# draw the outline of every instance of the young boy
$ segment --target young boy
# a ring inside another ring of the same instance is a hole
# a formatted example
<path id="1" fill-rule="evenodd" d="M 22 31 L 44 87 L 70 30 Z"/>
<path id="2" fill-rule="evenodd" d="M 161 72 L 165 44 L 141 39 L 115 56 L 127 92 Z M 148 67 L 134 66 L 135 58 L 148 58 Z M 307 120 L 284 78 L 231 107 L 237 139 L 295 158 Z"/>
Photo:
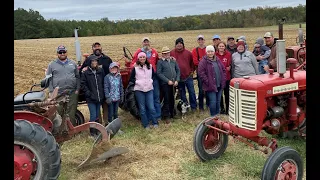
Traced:
<path id="1" fill-rule="evenodd" d="M 256 43 L 255 42 L 253 53 L 256 57 L 259 64 L 258 65 L 259 70 L 260 74 L 264 74 L 268 73 L 264 70 L 264 66 L 268 64 L 268 60 L 266 59 L 270 56 L 271 50 L 271 49 L 265 45 L 264 46 L 264 41 L 262 37 L 258 37 L 260 38 L 257 38 Z"/>
<path id="2" fill-rule="evenodd" d="M 104 79 L 104 90 L 106 101 L 108 105 L 108 120 L 109 124 L 113 120 L 117 118 L 118 118 L 118 111 L 119 103 L 122 103 L 124 97 L 122 80 L 121 75 L 119 71 L 119 65 L 115 62 L 114 62 L 110 64 L 109 69 L 110 73 L 105 76 Z"/>

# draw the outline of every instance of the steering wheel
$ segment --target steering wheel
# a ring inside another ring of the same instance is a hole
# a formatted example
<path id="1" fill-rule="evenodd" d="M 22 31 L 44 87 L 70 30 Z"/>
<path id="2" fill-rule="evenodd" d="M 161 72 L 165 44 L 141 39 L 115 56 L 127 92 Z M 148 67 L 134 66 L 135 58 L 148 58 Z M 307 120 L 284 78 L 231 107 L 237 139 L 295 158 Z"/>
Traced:
<path id="1" fill-rule="evenodd" d="M 133 56 L 128 48 L 124 47 L 123 48 L 124 56 L 130 60 L 134 59 L 133 58 Z M 129 52 L 130 58 L 128 55 Z"/>

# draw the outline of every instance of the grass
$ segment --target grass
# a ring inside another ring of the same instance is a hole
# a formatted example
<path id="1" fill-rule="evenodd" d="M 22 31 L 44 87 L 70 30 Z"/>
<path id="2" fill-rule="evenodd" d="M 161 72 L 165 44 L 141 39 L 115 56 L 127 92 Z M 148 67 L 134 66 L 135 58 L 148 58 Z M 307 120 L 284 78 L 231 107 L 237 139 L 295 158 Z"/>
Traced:
<path id="1" fill-rule="evenodd" d="M 218 159 L 203 163 L 197 157 L 193 150 L 192 144 L 194 129 L 203 119 L 209 116 L 208 112 L 189 115 L 185 120 L 178 119 L 168 127 L 161 123 L 159 129 L 146 132 L 138 121 L 133 118 L 129 113 L 119 110 L 119 115 L 123 122 L 122 130 L 126 133 L 117 135 L 111 140 L 113 145 L 127 147 L 131 152 L 112 158 L 105 163 L 94 164 L 80 171 L 75 169 L 86 157 L 90 151 L 93 140 L 84 132 L 69 141 L 65 142 L 61 148 L 62 160 L 61 174 L 59 180 L 159 180 L 171 180 L 175 179 L 192 180 L 221 179 L 226 180 L 255 180 L 260 179 L 261 171 L 268 156 L 243 144 L 233 140 L 230 136 L 228 146 L 224 154 Z M 141 37 L 149 36 L 153 45 L 159 52 L 164 45 L 173 48 L 175 39 L 181 36 L 185 41 L 186 48 L 190 50 L 197 45 L 196 38 L 198 34 L 203 34 L 206 39 L 206 44 L 211 44 L 210 36 L 218 33 L 224 41 L 230 35 L 237 37 L 241 35 L 246 35 L 248 44 L 251 50 L 257 37 L 262 37 L 266 31 L 272 31 L 277 38 L 278 34 L 277 25 L 268 27 L 225 29 L 213 29 L 189 31 L 182 31 L 146 34 L 133 34 L 97 37 L 80 37 L 82 52 L 91 52 L 90 48 L 92 43 L 97 41 L 101 42 L 104 52 L 114 60 L 120 60 L 123 54 L 122 47 L 126 46 L 133 53 L 141 44 Z M 30 86 L 44 77 L 44 69 L 52 59 L 56 58 L 55 49 L 60 44 L 66 45 L 68 49 L 68 55 L 71 59 L 75 59 L 74 38 L 57 38 L 54 39 L 15 40 L 14 61 L 14 83 L 15 95 L 28 91 Z M 303 158 L 305 172 L 306 154 L 306 145 L 304 140 L 289 140 L 277 139 L 280 147 L 288 145 L 297 150 Z M 287 46 L 295 44 L 299 24 L 285 24 L 283 28 Z M 87 120 L 89 117 L 87 105 L 81 105 L 79 108 Z M 302 24 L 304 31 L 306 26 Z M 227 119 L 226 115 L 221 117 Z"/>

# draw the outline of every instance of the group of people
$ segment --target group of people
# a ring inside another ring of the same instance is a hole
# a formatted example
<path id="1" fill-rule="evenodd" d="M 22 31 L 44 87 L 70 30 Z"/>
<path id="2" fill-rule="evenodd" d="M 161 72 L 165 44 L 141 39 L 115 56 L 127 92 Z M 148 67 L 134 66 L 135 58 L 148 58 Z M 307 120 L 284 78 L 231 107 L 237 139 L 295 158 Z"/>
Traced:
<path id="1" fill-rule="evenodd" d="M 229 85 L 231 79 L 241 77 L 267 73 L 269 68 L 276 70 L 276 40 L 270 32 L 266 32 L 263 38 L 258 38 L 251 52 L 243 35 L 238 38 L 228 37 L 226 42 L 222 41 L 219 35 L 212 36 L 212 45 L 205 45 L 205 39 L 203 35 L 198 35 L 197 40 L 199 46 L 194 48 L 190 51 L 185 48 L 184 40 L 180 36 L 175 42 L 175 48 L 171 50 L 166 46 L 162 48 L 160 57 L 156 49 L 152 48 L 150 38 L 146 37 L 142 39 L 142 47 L 135 52 L 132 60 L 126 59 L 126 65 L 132 68 L 129 81 L 134 84 L 134 91 L 138 106 L 142 125 L 146 129 L 155 128 L 159 128 L 159 121 L 162 120 L 166 123 L 170 123 L 172 118 L 176 116 L 175 107 L 175 92 L 178 88 L 181 100 L 185 103 L 190 104 L 192 113 L 198 109 L 201 111 L 205 110 L 204 99 L 206 100 L 206 106 L 210 111 L 210 115 L 214 116 L 218 114 L 228 114 L 229 106 Z M 118 117 L 118 108 L 120 103 L 123 103 L 124 97 L 124 91 L 118 63 L 112 61 L 110 57 L 102 53 L 101 43 L 97 42 L 92 45 L 92 53 L 86 59 L 79 70 L 75 62 L 67 58 L 67 51 L 66 47 L 62 45 L 57 48 L 57 54 L 58 58 L 49 63 L 46 73 L 47 75 L 52 74 L 53 79 L 49 87 L 50 94 L 55 87 L 59 86 L 59 93 L 67 89 L 72 91 L 67 112 L 72 123 L 75 124 L 75 113 L 77 105 L 78 95 L 80 90 L 84 93 L 89 110 L 91 122 L 99 122 L 102 118 L 99 113 L 102 106 L 103 118 L 105 124 Z M 195 91 L 193 77 L 194 73 L 197 73 L 198 89 L 198 103 Z M 163 96 L 163 106 L 161 109 L 160 98 L 160 91 Z M 89 132 L 93 135 L 98 134 L 92 128 Z M 186 98 L 186 88 L 190 97 Z M 223 99 L 222 93 L 224 93 L 224 102 Z"/>

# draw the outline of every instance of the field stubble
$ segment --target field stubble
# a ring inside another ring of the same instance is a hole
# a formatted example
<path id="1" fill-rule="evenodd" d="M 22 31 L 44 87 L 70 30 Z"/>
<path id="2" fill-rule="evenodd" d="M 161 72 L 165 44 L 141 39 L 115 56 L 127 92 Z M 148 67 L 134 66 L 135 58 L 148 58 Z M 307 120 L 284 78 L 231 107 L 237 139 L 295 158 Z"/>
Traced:
<path id="1" fill-rule="evenodd" d="M 186 120 L 177 120 L 168 128 L 161 123 L 159 129 L 146 132 L 142 129 L 140 123 L 133 118 L 129 113 L 119 110 L 119 115 L 123 122 L 123 135 L 118 135 L 111 141 L 117 146 L 123 146 L 128 148 L 130 152 L 121 156 L 115 157 L 104 163 L 93 165 L 79 172 L 74 169 L 87 155 L 93 141 L 84 133 L 65 143 L 62 147 L 62 171 L 59 180 L 68 180 L 72 179 L 83 180 L 93 179 L 106 180 L 127 180 L 134 179 L 145 180 L 194 179 L 198 180 L 211 179 L 239 179 L 252 180 L 259 179 L 261 171 L 267 156 L 244 145 L 234 141 L 230 138 L 227 150 L 219 159 L 206 163 L 201 163 L 197 158 L 192 148 L 193 132 L 198 123 L 208 116 L 208 112 L 200 114 L 188 115 Z M 163 46 L 167 46 L 172 50 L 176 39 L 181 36 L 184 40 L 186 48 L 190 50 L 197 45 L 196 38 L 198 34 L 204 34 L 207 45 L 212 43 L 211 37 L 215 34 L 219 34 L 224 41 L 229 36 L 238 37 L 242 35 L 246 36 L 250 51 L 257 37 L 262 37 L 266 31 L 271 31 L 278 38 L 278 26 L 265 27 L 236 29 L 215 29 L 188 31 L 182 31 L 158 33 L 133 34 L 93 37 L 80 37 L 81 52 L 91 52 L 91 44 L 97 41 L 101 43 L 104 52 L 114 60 L 119 60 L 123 55 L 122 46 L 126 47 L 133 53 L 140 47 L 142 37 L 146 36 L 150 37 L 153 47 L 160 51 Z M 68 49 L 68 57 L 75 60 L 74 38 L 58 38 L 54 39 L 14 40 L 14 95 L 28 91 L 32 83 L 38 83 L 44 76 L 44 70 L 50 61 L 56 58 L 56 47 L 63 43 Z M 293 25 L 284 25 L 284 38 L 287 46 L 296 44 L 296 37 L 298 33 L 298 24 Z M 279 140 L 279 146 L 289 145 L 298 150 L 306 163 L 305 141 L 297 140 Z M 86 119 L 90 118 L 86 104 L 78 107 L 84 114 Z M 302 25 L 305 33 L 305 24 Z M 222 118 L 227 119 L 224 115 Z"/>

